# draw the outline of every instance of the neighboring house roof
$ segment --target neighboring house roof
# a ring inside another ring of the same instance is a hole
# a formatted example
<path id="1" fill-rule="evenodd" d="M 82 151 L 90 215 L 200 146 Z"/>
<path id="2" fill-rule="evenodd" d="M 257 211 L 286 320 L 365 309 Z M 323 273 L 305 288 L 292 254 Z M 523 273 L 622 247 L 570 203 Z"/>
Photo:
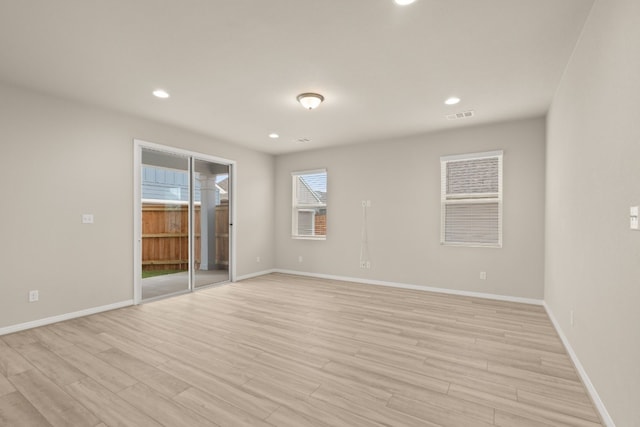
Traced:
<path id="1" fill-rule="evenodd" d="M 297 200 L 303 204 L 307 204 L 314 205 L 319 204 L 326 205 L 327 201 L 327 194 L 328 193 L 312 189 L 310 184 L 307 182 L 303 176 L 299 176 L 298 179 L 301 184 L 298 188 Z"/>
<path id="2" fill-rule="evenodd" d="M 188 201 L 188 174 L 184 171 L 174 170 L 166 168 L 145 165 L 142 169 L 142 198 L 148 200 L 155 200 L 178 201 L 184 202 Z M 217 202 L 228 200 L 228 190 L 229 182 L 228 177 L 216 183 L 216 192 Z M 197 180 L 195 183 L 195 201 L 200 203 L 200 184 Z"/>

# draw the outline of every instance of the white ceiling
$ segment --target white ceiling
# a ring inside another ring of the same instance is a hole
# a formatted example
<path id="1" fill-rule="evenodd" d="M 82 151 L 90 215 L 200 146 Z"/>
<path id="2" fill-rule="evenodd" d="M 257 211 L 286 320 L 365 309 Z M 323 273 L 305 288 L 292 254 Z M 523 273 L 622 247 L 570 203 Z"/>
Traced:
<path id="1" fill-rule="evenodd" d="M 165 122 L 265 152 L 281 153 L 402 136 L 461 126 L 545 114 L 594 0 L 419 0 L 405 8 L 385 0 L 0 0 L 0 81 L 29 88 Z M 295 100 L 297 94 L 313 90 L 325 95 L 326 101 L 316 110 L 306 111 Z M 476 117 L 449 122 L 444 115 L 474 109 Z M 163 101 L 150 95 L 153 89 L 161 87 L 170 92 L 171 98 Z M 456 107 L 445 106 L 443 101 L 453 94 L 463 99 Z M 272 131 L 281 135 L 276 141 L 267 137 Z M 297 143 L 299 137 L 311 138 L 311 142 Z"/>

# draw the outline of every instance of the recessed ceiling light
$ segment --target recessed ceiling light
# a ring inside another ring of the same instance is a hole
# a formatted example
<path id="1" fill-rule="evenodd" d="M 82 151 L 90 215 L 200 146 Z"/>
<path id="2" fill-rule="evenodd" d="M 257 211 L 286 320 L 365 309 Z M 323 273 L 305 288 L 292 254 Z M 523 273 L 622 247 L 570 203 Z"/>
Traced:
<path id="1" fill-rule="evenodd" d="M 449 97 L 445 102 L 446 105 L 454 105 L 458 104 L 461 100 L 460 98 L 456 97 Z"/>
<path id="2" fill-rule="evenodd" d="M 157 89 L 153 91 L 153 95 L 159 98 L 165 99 L 170 97 L 169 93 L 166 91 L 162 89 Z"/>
<path id="3" fill-rule="evenodd" d="M 267 136 L 269 136 L 269 138 L 275 139 L 279 138 L 279 135 L 276 133 L 271 133 Z"/>
<path id="4" fill-rule="evenodd" d="M 394 0 L 396 4 L 397 4 L 402 6 L 411 4 L 416 1 L 414 0 Z"/>

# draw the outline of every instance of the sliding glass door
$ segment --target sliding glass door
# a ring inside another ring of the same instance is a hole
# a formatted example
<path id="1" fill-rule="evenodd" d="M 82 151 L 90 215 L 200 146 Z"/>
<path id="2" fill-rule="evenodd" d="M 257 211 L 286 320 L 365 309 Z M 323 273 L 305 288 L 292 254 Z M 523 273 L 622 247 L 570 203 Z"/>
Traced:
<path id="1" fill-rule="evenodd" d="M 194 266 L 194 281 L 195 287 L 199 287 L 229 281 L 229 230 L 230 226 L 229 215 L 229 165 L 226 165 L 198 159 L 193 159 L 194 181 L 194 227 L 195 231 L 194 248 L 195 257 Z"/>
<path id="2" fill-rule="evenodd" d="M 141 168 L 141 199 L 142 247 L 141 270 L 142 296 L 143 300 L 189 291 L 189 157 L 176 155 L 143 148 Z"/>
<path id="3" fill-rule="evenodd" d="M 191 291 L 197 288 L 231 281 L 231 249 L 231 179 L 232 163 L 154 144 L 135 141 L 136 170 L 136 194 L 135 301 L 139 302 Z"/>

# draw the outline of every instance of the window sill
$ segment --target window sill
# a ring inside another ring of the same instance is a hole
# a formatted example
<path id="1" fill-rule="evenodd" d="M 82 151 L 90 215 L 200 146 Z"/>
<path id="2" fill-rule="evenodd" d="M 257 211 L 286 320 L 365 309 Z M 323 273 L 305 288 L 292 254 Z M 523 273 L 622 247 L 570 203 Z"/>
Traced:
<path id="1" fill-rule="evenodd" d="M 490 244 L 472 243 L 450 242 L 441 242 L 442 247 L 443 246 L 460 247 L 464 247 L 487 248 L 493 248 L 498 249 L 502 248 L 502 244 Z"/>
<path id="2" fill-rule="evenodd" d="M 322 241 L 326 240 L 326 236 L 304 236 L 292 235 L 291 238 L 297 240 L 322 240 Z"/>

